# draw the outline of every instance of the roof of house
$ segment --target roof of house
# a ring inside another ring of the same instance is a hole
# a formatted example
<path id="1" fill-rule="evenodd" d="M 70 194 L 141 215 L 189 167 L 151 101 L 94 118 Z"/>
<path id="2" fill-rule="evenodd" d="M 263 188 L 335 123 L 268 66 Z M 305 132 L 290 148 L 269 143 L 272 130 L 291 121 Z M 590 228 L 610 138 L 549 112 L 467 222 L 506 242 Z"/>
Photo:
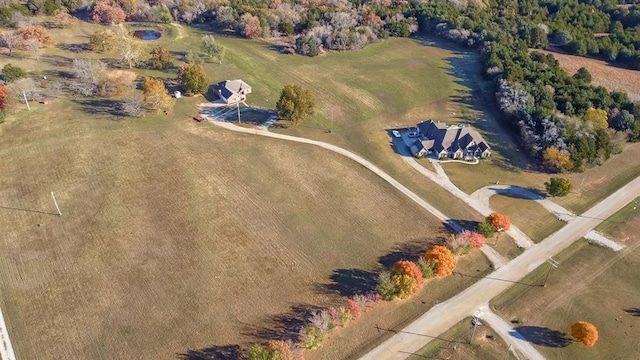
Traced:
<path id="1" fill-rule="evenodd" d="M 450 152 L 454 152 L 462 150 L 469 150 L 474 151 L 479 148 L 483 152 L 491 148 L 476 130 L 468 126 L 460 125 L 452 125 L 448 126 L 443 123 L 437 123 L 431 120 L 427 120 L 416 125 L 425 139 L 421 142 L 426 149 L 432 149 L 439 153 L 445 150 Z"/>
<path id="2" fill-rule="evenodd" d="M 234 80 L 225 80 L 219 83 L 214 86 L 220 93 L 220 94 L 226 98 L 228 98 L 234 94 L 240 93 L 242 89 L 243 90 L 251 92 L 251 86 L 239 79 Z"/>

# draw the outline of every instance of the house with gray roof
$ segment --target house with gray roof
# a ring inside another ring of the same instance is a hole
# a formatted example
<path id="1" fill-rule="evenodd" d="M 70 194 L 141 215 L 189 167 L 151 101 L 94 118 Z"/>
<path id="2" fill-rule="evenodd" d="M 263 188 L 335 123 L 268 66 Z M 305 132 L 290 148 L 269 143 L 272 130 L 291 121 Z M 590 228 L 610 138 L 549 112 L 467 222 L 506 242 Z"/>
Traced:
<path id="1" fill-rule="evenodd" d="M 216 94 L 222 100 L 227 104 L 235 104 L 246 100 L 246 95 L 251 93 L 252 88 L 246 83 L 239 79 L 234 80 L 225 80 L 213 86 L 213 89 Z"/>
<path id="2" fill-rule="evenodd" d="M 476 158 L 486 158 L 490 156 L 491 152 L 491 148 L 476 130 L 467 125 L 447 125 L 443 123 L 428 120 L 417 124 L 417 135 L 414 142 L 409 146 L 412 154 L 416 157 L 423 157 L 427 155 L 431 155 L 440 159 L 457 159 L 470 160 Z"/>

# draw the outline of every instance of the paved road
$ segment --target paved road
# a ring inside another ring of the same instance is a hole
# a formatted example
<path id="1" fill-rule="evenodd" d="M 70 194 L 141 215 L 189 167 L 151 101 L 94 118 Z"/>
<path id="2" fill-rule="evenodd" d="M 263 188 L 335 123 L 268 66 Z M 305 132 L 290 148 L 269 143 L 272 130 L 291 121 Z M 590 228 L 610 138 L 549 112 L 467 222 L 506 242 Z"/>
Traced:
<path id="1" fill-rule="evenodd" d="M 269 132 L 266 128 L 245 128 L 226 122 L 218 121 L 207 116 L 207 112 L 203 111 L 204 118 L 209 118 L 211 123 L 229 130 L 279 139 L 318 146 L 342 155 L 355 161 L 370 170 L 429 212 L 455 231 L 460 232 L 464 230 L 462 226 L 425 201 L 385 172 L 364 158 L 349 151 L 334 145 L 319 141 L 287 135 Z M 492 264 L 495 269 L 502 267 L 507 260 L 489 246 L 480 248 Z"/>
<path id="2" fill-rule="evenodd" d="M 3 360 L 16 360 L 16 359 L 9 336 L 2 312 L 0 309 L 0 358 Z"/>
<path id="3" fill-rule="evenodd" d="M 361 358 L 361 360 L 379 360 L 406 359 L 410 354 L 419 350 L 431 340 L 430 336 L 437 336 L 464 318 L 472 315 L 477 309 L 508 288 L 515 282 L 519 281 L 549 258 L 557 254 L 609 217 L 640 195 L 640 177 L 638 177 L 581 215 L 573 218 L 564 227 L 541 242 L 531 247 L 521 255 L 452 298 L 435 306 L 411 324 Z M 410 334 L 422 334 L 428 336 L 417 336 Z"/>
<path id="4" fill-rule="evenodd" d="M 536 350 L 534 346 L 514 330 L 510 323 L 506 321 L 491 311 L 488 304 L 484 304 L 477 310 L 478 316 L 488 325 L 508 344 L 512 345 L 511 351 L 517 354 L 518 359 L 523 357 L 530 360 L 545 360 L 544 356 Z"/>

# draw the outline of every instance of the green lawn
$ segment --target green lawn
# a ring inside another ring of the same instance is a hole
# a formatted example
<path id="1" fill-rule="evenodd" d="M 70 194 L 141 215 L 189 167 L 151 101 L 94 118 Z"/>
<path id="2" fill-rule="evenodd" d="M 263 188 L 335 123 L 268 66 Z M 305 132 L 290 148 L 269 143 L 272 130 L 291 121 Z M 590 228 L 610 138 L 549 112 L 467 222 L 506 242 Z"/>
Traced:
<path id="1" fill-rule="evenodd" d="M 490 204 L 491 208 L 499 213 L 508 214 L 512 223 L 525 233 L 536 243 L 541 241 L 564 226 L 565 222 L 557 220 L 557 216 L 550 212 L 539 204 L 531 200 L 499 195 L 495 195 L 490 198 Z"/>
<path id="2" fill-rule="evenodd" d="M 517 284 L 492 301 L 492 307 L 507 320 L 520 320 L 519 326 L 535 327 L 547 333 L 541 340 L 547 346 L 535 345 L 548 359 L 634 359 L 640 351 L 637 339 L 637 329 L 640 325 L 640 318 L 631 309 L 637 309 L 640 296 L 639 268 L 640 264 L 640 242 L 636 236 L 640 226 L 640 216 L 631 204 L 600 226 L 599 230 L 627 247 L 619 253 L 596 245 L 590 245 L 583 239 L 553 258 L 561 264 L 551 272 L 546 287 Z M 573 323 L 580 320 L 586 320 L 597 326 L 600 340 L 592 348 L 567 340 L 562 340 L 562 333 L 568 334 Z M 545 263 L 521 281 L 525 284 L 542 284 L 551 266 Z"/>

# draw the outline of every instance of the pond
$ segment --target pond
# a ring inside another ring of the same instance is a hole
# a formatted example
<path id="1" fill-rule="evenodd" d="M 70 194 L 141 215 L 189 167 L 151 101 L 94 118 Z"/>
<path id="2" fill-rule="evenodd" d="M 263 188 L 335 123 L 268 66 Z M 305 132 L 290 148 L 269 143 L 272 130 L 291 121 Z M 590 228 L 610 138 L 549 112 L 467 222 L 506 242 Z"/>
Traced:
<path id="1" fill-rule="evenodd" d="M 144 41 L 156 40 L 160 38 L 162 34 L 158 31 L 154 30 L 137 30 L 133 32 L 133 36 L 138 38 Z"/>

